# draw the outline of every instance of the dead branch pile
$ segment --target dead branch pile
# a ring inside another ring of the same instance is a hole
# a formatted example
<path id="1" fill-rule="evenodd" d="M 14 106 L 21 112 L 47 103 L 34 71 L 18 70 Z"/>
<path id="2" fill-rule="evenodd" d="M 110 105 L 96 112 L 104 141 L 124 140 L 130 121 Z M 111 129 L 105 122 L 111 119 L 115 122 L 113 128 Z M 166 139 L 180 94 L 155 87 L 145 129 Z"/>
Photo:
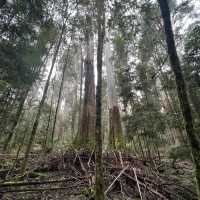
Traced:
<path id="1" fill-rule="evenodd" d="M 2 179 L 0 186 L 0 190 L 1 198 L 5 200 L 12 199 L 39 199 L 92 199 L 94 188 L 95 175 L 94 171 L 95 167 L 95 163 L 94 152 L 84 150 L 78 151 L 74 150 L 61 154 L 51 154 L 45 157 L 43 156 L 39 159 L 32 158 L 29 163 L 29 168 L 25 176 L 19 176 L 18 171 L 17 167 L 8 178 L 8 175 L 6 181 Z M 167 200 L 188 199 L 193 200 L 197 199 L 195 192 L 194 184 L 191 179 L 192 175 L 191 165 L 188 163 L 179 163 L 175 169 L 170 166 L 169 162 L 158 162 L 155 157 L 154 162 L 138 159 L 137 157 L 127 153 L 122 153 L 119 151 L 106 153 L 104 155 L 105 192 L 107 199 L 142 199 L 140 200 L 148 199 L 153 200 L 160 199 Z M 11 177 L 12 182 L 8 181 Z M 23 180 L 19 181 L 19 177 Z"/>

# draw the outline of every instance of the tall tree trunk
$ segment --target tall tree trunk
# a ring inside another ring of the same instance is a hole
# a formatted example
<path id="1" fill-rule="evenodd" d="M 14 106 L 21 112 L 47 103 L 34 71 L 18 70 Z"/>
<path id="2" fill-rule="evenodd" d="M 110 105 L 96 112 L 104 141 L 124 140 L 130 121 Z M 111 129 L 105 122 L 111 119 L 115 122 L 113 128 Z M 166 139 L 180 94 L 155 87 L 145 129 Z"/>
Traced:
<path id="1" fill-rule="evenodd" d="M 71 136 L 73 142 L 74 137 L 76 120 L 77 110 L 77 102 L 74 102 L 72 113 L 71 122 Z"/>
<path id="2" fill-rule="evenodd" d="M 72 109 L 71 120 L 71 135 L 72 141 L 73 141 L 75 133 L 76 122 L 78 110 L 79 109 L 78 104 L 78 87 L 79 81 L 78 76 L 76 79 L 74 91 L 75 91 L 75 95 L 73 97 Z M 79 50 L 77 50 L 76 55 L 74 57 L 74 63 L 73 61 L 74 65 L 75 71 L 78 75 L 80 68 L 80 54 Z"/>
<path id="3" fill-rule="evenodd" d="M 94 145 L 95 129 L 95 120 L 96 116 L 95 109 L 95 93 L 94 72 L 94 39 L 92 31 L 88 30 L 87 29 L 86 38 L 86 56 L 84 64 L 85 72 L 85 87 L 83 107 L 81 120 L 80 129 L 80 135 L 78 139 L 80 142 L 78 141 L 79 144 L 82 145 L 81 144 L 85 146 L 90 145 Z M 92 26 L 91 21 L 91 19 L 88 20 L 90 22 L 90 26 Z M 90 18 L 90 16 L 87 17 Z"/>
<path id="4" fill-rule="evenodd" d="M 21 114 L 23 110 L 24 105 L 29 89 L 26 89 L 22 94 L 20 103 L 18 107 L 17 112 L 15 117 L 14 122 L 12 126 L 10 132 L 9 130 L 9 134 L 5 141 L 3 149 L 3 151 L 6 151 L 9 144 L 13 136 L 14 132 L 15 129 L 17 125 L 20 118 Z"/>
<path id="5" fill-rule="evenodd" d="M 80 53 L 81 53 L 80 57 L 81 55 L 81 64 L 80 68 L 81 66 L 80 73 L 80 87 L 79 102 L 79 112 L 78 127 L 78 131 L 77 135 L 79 136 L 80 135 L 81 125 L 82 111 L 82 95 L 83 81 L 83 63 L 84 61 L 83 62 L 82 48 Z"/>
<path id="6" fill-rule="evenodd" d="M 110 42 L 109 40 L 106 44 L 105 51 L 105 61 L 107 73 L 108 90 L 109 106 L 109 147 L 113 149 L 117 148 L 118 147 L 122 147 L 123 145 L 123 138 L 121 120 L 120 114 L 115 87 L 115 77 L 113 64 L 111 60 L 111 49 Z M 108 35 L 108 40 L 110 39 L 109 36 L 109 32 Z"/>
<path id="7" fill-rule="evenodd" d="M 44 145 L 44 152 L 47 153 L 49 149 L 48 148 L 48 138 L 49 134 L 47 133 L 49 133 L 49 129 L 51 124 L 51 120 L 53 108 L 52 109 L 53 105 L 53 95 L 52 93 L 50 107 L 48 118 L 47 125 L 45 132 Z"/>
<path id="8" fill-rule="evenodd" d="M 172 27 L 169 8 L 167 0 L 158 0 L 160 7 L 161 12 L 163 19 L 166 38 L 167 47 L 170 60 L 171 67 L 174 73 L 176 82 L 178 97 L 179 97 L 180 105 L 185 122 L 185 124 L 186 130 L 190 145 L 196 173 L 197 187 L 198 195 L 198 199 L 200 200 L 200 142 L 198 137 L 196 133 L 195 132 L 193 125 L 193 120 L 191 110 L 186 91 L 185 81 L 184 81 L 180 64 L 176 49 Z"/>
<path id="9" fill-rule="evenodd" d="M 39 121 L 42 109 L 43 106 L 45 101 L 49 85 L 51 77 L 54 67 L 56 60 L 60 47 L 65 28 L 65 25 L 63 25 L 58 42 L 56 46 L 52 61 L 51 67 L 49 72 L 48 77 L 46 81 L 43 93 L 42 98 L 39 104 L 38 110 L 36 116 L 31 133 L 28 144 L 26 149 L 24 161 L 23 161 L 21 169 L 21 173 L 24 173 L 27 163 L 28 159 L 31 149 L 33 143 L 35 138 L 36 133 L 38 126 Z"/>
<path id="10" fill-rule="evenodd" d="M 69 55 L 70 47 L 70 43 L 67 50 L 65 61 L 65 64 L 64 64 L 62 72 L 61 85 L 60 84 L 58 99 L 56 107 L 55 114 L 53 122 L 52 135 L 51 133 L 52 139 L 52 147 L 53 149 L 54 142 L 55 128 L 57 120 L 57 117 L 59 110 L 61 98 L 62 93 L 63 89 L 64 82 L 65 76 L 66 71 L 68 64 L 67 65 Z"/>
<path id="11" fill-rule="evenodd" d="M 103 200 L 105 199 L 103 187 L 103 172 L 102 151 L 102 142 L 101 121 L 101 102 L 102 96 L 101 98 L 102 92 L 102 61 L 103 47 L 105 31 L 105 21 L 104 4 L 104 0 L 96 0 L 97 9 L 98 15 L 97 13 L 98 32 L 98 36 L 97 57 L 97 80 L 96 101 L 96 120 L 95 141 L 95 162 L 96 166 L 95 171 L 95 178 L 96 176 L 95 183 L 95 200 Z"/>

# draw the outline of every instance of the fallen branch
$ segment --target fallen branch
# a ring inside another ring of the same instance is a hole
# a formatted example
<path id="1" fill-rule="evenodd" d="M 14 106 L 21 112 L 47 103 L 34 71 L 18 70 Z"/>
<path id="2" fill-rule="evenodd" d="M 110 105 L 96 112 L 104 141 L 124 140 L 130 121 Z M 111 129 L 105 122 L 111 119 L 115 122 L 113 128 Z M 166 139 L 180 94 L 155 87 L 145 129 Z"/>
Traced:
<path id="1" fill-rule="evenodd" d="M 140 196 L 141 200 L 143 199 L 142 196 L 139 184 L 136 172 L 136 169 L 134 168 L 132 168 L 134 172 L 135 177 L 137 184 L 138 189 Z"/>
<path id="2" fill-rule="evenodd" d="M 119 177 L 124 173 L 127 168 L 128 170 L 129 165 L 127 165 L 119 174 L 114 180 L 111 184 L 107 189 L 105 192 L 105 194 L 110 190 Z"/>
<path id="3" fill-rule="evenodd" d="M 47 191 L 58 190 L 62 190 L 71 189 L 71 188 L 84 186 L 86 185 L 81 184 L 83 185 L 77 185 L 77 184 L 72 186 L 66 187 L 62 187 L 46 188 L 38 188 L 22 189 L 11 190 L 1 191 L 0 193 L 12 193 L 27 192 L 34 192 Z"/>
<path id="4" fill-rule="evenodd" d="M 119 151 L 119 156 L 122 168 L 123 166 L 124 168 L 124 165 L 122 155 L 121 151 Z"/>
<path id="5" fill-rule="evenodd" d="M 147 189 L 154 194 L 165 200 L 168 200 L 168 198 L 158 192 L 152 188 L 149 187 L 143 183 L 139 181 L 138 180 L 139 185 L 140 185 Z M 124 172 L 124 175 L 127 176 L 127 177 L 135 182 L 138 182 L 134 179 L 136 178 L 134 178 L 128 174 Z"/>
<path id="6" fill-rule="evenodd" d="M 21 186 L 36 185 L 48 184 L 55 183 L 67 182 L 68 181 L 77 180 L 77 179 L 79 180 L 91 178 L 92 177 L 86 176 L 82 176 L 84 177 L 72 177 L 59 180 L 54 180 L 44 181 L 40 181 L 24 182 L 8 182 L 1 184 L 0 183 L 0 187 L 16 187 Z"/>

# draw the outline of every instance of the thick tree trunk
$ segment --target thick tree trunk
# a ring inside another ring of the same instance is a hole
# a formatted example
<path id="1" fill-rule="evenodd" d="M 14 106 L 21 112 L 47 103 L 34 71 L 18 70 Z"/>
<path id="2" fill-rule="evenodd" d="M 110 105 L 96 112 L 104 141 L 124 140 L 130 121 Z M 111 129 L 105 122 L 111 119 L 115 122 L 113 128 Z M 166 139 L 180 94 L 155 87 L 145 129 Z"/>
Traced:
<path id="1" fill-rule="evenodd" d="M 123 138 L 121 120 L 120 113 L 118 105 L 116 92 L 115 89 L 115 77 L 113 64 L 111 60 L 111 51 L 110 42 L 109 40 L 106 44 L 105 51 L 105 59 L 107 74 L 108 91 L 109 105 L 109 148 L 114 149 L 118 147 L 122 147 L 123 145 Z M 108 41 L 109 39 L 109 32 L 108 34 Z"/>
<path id="2" fill-rule="evenodd" d="M 94 144 L 95 130 L 95 120 L 96 116 L 95 109 L 95 93 L 94 72 L 94 42 L 93 33 L 88 31 L 87 35 L 86 36 L 86 57 L 84 65 L 85 69 L 85 87 L 84 98 L 82 114 L 80 128 L 80 135 L 78 139 L 79 140 L 80 140 L 79 144 L 81 144 L 85 146 L 89 145 L 93 146 Z"/>
<path id="3" fill-rule="evenodd" d="M 195 167 L 197 184 L 198 195 L 198 199 L 200 200 L 200 142 L 198 137 L 194 130 L 191 110 L 186 91 L 186 88 L 181 69 L 179 60 L 176 49 L 175 44 L 172 28 L 169 8 L 167 0 L 158 0 L 160 6 L 161 12 L 163 19 L 166 38 L 167 47 L 170 60 L 171 67 L 174 73 L 177 87 L 177 91 L 180 103 L 180 105 L 185 122 L 186 130 L 191 149 L 192 154 Z"/>
<path id="4" fill-rule="evenodd" d="M 83 82 L 83 61 L 84 63 L 83 59 L 82 50 L 81 48 L 81 56 L 80 54 L 81 58 L 81 64 L 80 69 L 81 67 L 80 72 L 80 87 L 79 102 L 79 112 L 78 127 L 78 131 L 77 135 L 80 136 L 81 125 L 82 113 L 82 96 Z"/>
<path id="5" fill-rule="evenodd" d="M 55 50 L 53 57 L 51 67 L 48 76 L 43 93 L 41 101 L 40 101 L 38 109 L 31 133 L 27 147 L 25 152 L 25 156 L 24 160 L 22 164 L 21 171 L 21 173 L 24 173 L 27 163 L 28 159 L 31 149 L 33 143 L 35 138 L 36 133 L 38 126 L 39 121 L 42 109 L 43 106 L 45 101 L 49 85 L 51 77 L 56 60 L 60 47 L 62 41 L 63 33 L 64 35 L 65 26 L 63 25 L 61 33 L 57 44 Z"/>
<path id="6" fill-rule="evenodd" d="M 110 127 L 109 132 L 109 147 L 114 149 L 119 147 L 123 147 L 123 138 L 122 129 L 120 113 L 119 108 L 118 106 L 113 106 L 113 107 L 109 109 L 109 123 Z"/>
<path id="7" fill-rule="evenodd" d="M 101 121 L 101 102 L 102 96 L 101 98 L 102 92 L 102 61 L 103 47 L 105 31 L 105 21 L 104 4 L 104 0 L 96 0 L 97 9 L 98 15 L 97 14 L 98 32 L 98 36 L 97 57 L 97 81 L 96 102 L 96 120 L 95 141 L 95 179 L 95 200 L 103 200 L 105 199 L 103 185 L 103 172 L 102 151 L 102 142 Z"/>

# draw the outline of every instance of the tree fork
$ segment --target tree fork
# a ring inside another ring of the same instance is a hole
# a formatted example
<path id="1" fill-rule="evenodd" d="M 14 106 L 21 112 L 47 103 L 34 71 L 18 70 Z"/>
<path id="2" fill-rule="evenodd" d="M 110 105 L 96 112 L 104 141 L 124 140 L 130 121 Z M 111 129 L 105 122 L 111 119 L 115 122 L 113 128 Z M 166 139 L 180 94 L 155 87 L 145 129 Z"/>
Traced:
<path id="1" fill-rule="evenodd" d="M 176 49 L 174 38 L 171 21 L 170 16 L 170 12 L 167 0 L 158 0 L 164 24 L 165 33 L 166 37 L 167 48 L 169 56 L 171 67 L 173 72 L 174 72 L 176 83 L 178 96 L 182 113 L 184 118 L 187 135 L 190 143 L 191 152 L 193 159 L 196 175 L 197 186 L 198 198 L 200 200 L 200 142 L 196 133 L 195 132 L 193 124 L 193 120 L 190 106 L 186 90 L 186 87 L 184 79 L 182 73 L 179 60 Z"/>

